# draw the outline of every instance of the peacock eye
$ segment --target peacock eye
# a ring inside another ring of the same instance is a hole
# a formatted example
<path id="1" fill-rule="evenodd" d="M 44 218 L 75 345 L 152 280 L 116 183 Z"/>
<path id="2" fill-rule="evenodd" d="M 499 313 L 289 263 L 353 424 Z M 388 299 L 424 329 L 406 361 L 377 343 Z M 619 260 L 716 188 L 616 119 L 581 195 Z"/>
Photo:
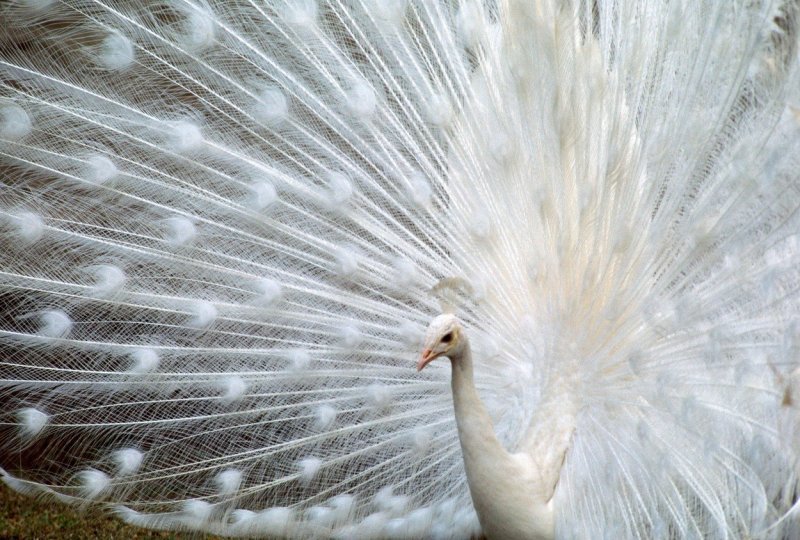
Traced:
<path id="1" fill-rule="evenodd" d="M 448 332 L 448 333 L 444 335 L 441 339 L 441 342 L 446 343 L 448 343 L 452 341 L 453 337 L 453 332 Z"/>

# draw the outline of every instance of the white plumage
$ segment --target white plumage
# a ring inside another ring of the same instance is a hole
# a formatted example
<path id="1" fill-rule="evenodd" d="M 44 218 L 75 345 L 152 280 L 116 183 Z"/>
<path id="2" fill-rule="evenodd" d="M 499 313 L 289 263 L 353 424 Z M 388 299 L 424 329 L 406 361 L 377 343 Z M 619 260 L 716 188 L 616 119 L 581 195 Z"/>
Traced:
<path id="1" fill-rule="evenodd" d="M 436 284 L 467 283 L 457 314 L 471 345 L 476 391 L 462 418 L 485 405 L 482 436 L 496 434 L 498 452 L 528 456 L 550 491 L 519 523 L 550 523 L 533 533 L 560 538 L 789 538 L 798 536 L 796 387 L 800 333 L 800 90 L 797 3 L 789 0 L 718 1 L 158 0 L 15 0 L 0 7 L 0 470 L 14 489 L 104 505 L 139 526 L 207 531 L 227 535 L 314 538 L 465 538 L 481 533 L 471 494 L 487 492 L 467 482 L 446 364 L 415 371 L 426 326 L 440 313 Z M 489 502 L 480 517 L 490 535 L 515 524 Z M 515 479 L 482 458 L 474 470 L 501 483 Z"/>

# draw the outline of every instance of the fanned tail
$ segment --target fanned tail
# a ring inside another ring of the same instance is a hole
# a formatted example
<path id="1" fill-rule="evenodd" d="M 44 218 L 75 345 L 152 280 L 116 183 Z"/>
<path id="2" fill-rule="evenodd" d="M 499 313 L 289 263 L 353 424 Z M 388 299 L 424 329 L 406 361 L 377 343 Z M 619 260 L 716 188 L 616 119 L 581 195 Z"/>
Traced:
<path id="1" fill-rule="evenodd" d="M 202 530 L 221 534 L 302 537 L 466 537 L 477 534 L 455 428 L 446 366 L 413 370 L 422 330 L 440 308 L 430 288 L 451 277 L 467 280 L 472 296 L 460 313 L 474 346 L 476 381 L 503 444 L 560 464 L 554 499 L 558 536 L 632 538 L 775 536 L 796 533 L 793 518 L 778 521 L 793 504 L 797 486 L 793 404 L 784 400 L 796 363 L 799 303 L 798 7 L 792 2 L 526 2 L 330 1 L 261 2 L 26 0 L 0 7 L 0 99 L 0 464 L 5 482 L 19 490 L 49 493 L 69 502 L 108 504 L 129 522 L 148 527 Z"/>

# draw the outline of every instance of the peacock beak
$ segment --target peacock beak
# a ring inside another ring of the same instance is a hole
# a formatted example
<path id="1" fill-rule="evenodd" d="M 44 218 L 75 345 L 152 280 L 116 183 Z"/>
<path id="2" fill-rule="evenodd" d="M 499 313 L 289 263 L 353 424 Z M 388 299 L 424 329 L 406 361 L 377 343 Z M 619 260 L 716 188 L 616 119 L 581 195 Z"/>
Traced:
<path id="1" fill-rule="evenodd" d="M 430 362 L 436 358 L 432 350 L 427 348 L 422 351 L 419 361 L 417 365 L 417 370 L 420 371 Z"/>

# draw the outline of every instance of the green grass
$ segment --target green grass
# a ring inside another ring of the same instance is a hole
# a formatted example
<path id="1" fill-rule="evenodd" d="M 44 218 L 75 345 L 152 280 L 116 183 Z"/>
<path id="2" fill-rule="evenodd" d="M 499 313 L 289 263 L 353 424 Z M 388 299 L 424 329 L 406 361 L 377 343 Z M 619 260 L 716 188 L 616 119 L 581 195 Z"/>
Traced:
<path id="1" fill-rule="evenodd" d="M 28 540 L 51 539 L 67 540 L 86 539 L 129 539 L 138 540 L 153 539 L 174 540 L 197 539 L 211 540 L 215 537 L 203 535 L 184 533 L 152 531 L 127 525 L 117 518 L 97 511 L 81 511 L 54 501 L 31 498 L 18 494 L 0 482 L 0 540 Z"/>

